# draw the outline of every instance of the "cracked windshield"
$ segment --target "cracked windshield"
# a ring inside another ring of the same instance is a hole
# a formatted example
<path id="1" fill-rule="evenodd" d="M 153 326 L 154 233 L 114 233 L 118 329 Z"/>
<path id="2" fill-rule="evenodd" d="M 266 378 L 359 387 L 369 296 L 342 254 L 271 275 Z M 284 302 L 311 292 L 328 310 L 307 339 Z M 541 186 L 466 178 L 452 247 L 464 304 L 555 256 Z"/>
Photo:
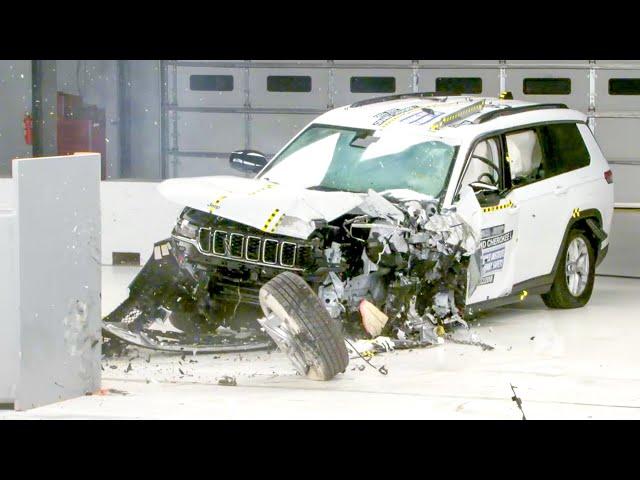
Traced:
<path id="1" fill-rule="evenodd" d="M 264 171 L 260 177 L 275 182 L 331 191 L 336 190 L 356 192 L 366 192 L 369 188 L 379 192 L 395 189 L 410 189 L 434 197 L 440 196 L 445 187 L 449 170 L 457 152 L 457 147 L 422 134 L 394 132 L 377 136 L 375 131 L 331 126 L 312 126 L 299 135 Z"/>

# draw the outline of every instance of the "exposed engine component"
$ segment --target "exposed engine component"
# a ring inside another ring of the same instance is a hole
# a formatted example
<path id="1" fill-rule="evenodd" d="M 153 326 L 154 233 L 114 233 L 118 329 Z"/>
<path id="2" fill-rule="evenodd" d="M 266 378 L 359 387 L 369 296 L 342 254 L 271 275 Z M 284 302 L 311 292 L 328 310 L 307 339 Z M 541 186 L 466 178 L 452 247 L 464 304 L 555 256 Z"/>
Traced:
<path id="1" fill-rule="evenodd" d="M 153 255 L 130 286 L 130 297 L 105 319 L 105 333 L 126 342 L 145 347 L 166 350 L 226 351 L 265 348 L 275 343 L 289 356 L 298 372 L 311 378 L 327 379 L 344 370 L 348 360 L 340 332 L 355 337 L 387 337 L 397 340 L 398 346 L 437 343 L 445 325 L 457 322 L 465 325 L 462 311 L 468 290 L 476 287 L 479 277 L 479 233 L 473 224 L 473 216 L 480 208 L 471 189 L 464 191 L 457 208 L 440 210 L 436 199 L 406 196 L 412 192 L 402 192 L 402 199 L 369 191 L 357 208 L 331 222 L 316 221 L 317 228 L 305 239 L 276 235 L 191 208 L 185 208 L 177 222 L 171 238 L 155 244 Z M 277 290 L 289 288 L 307 300 L 278 295 Z M 324 340 L 331 338 L 330 347 L 319 345 L 317 329 L 325 329 Z M 306 314 L 294 305 L 304 305 Z"/>

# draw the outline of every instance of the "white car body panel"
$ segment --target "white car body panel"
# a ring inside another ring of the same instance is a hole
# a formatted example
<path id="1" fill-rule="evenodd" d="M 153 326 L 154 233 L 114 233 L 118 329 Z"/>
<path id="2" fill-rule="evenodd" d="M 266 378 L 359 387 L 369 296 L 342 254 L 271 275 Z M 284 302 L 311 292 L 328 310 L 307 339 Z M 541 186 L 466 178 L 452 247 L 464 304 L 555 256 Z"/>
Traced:
<path id="1" fill-rule="evenodd" d="M 458 147 L 458 153 L 451 170 L 448 186 L 442 198 L 442 206 L 446 208 L 453 206 L 469 152 L 479 138 L 512 130 L 553 122 L 576 122 L 592 158 L 589 166 L 511 189 L 500 202 L 500 206 L 510 204 L 508 208 L 482 208 L 481 220 L 474 220 L 481 228 L 483 267 L 480 283 L 467 299 L 468 305 L 519 293 L 514 287 L 529 280 L 549 275 L 552 271 L 569 224 L 577 211 L 596 209 L 602 216 L 602 231 L 610 233 L 613 210 L 613 186 L 605 181 L 604 173 L 609 167 L 586 123 L 587 117 L 580 112 L 562 108 L 535 109 L 497 117 L 476 125 L 473 120 L 491 110 L 536 105 L 528 102 L 474 97 L 450 97 L 450 101 L 440 102 L 426 97 L 375 102 L 360 106 L 356 105 L 337 108 L 318 117 L 295 136 L 275 155 L 274 160 L 311 124 L 320 124 L 374 130 L 374 136 L 391 135 L 423 136 L 442 140 Z M 299 238 L 307 238 L 316 227 L 314 220 L 331 221 L 366 204 L 365 199 L 370 198 L 375 203 L 375 195 L 307 190 L 310 185 L 278 184 L 259 177 L 270 168 L 269 164 L 253 179 L 224 176 L 166 180 L 159 187 L 160 192 L 170 200 L 269 232 Z M 437 123 L 466 107 L 483 101 L 482 110 L 463 116 L 460 121 L 434 128 Z M 601 250 L 607 246 L 608 239 L 600 243 Z"/>
<path id="2" fill-rule="evenodd" d="M 471 305 L 476 303 L 510 295 L 512 291 L 515 264 L 514 259 L 519 232 L 518 223 L 519 219 L 518 210 L 513 208 L 504 208 L 499 210 L 482 212 L 482 226 L 480 238 L 482 253 L 481 279 L 476 289 L 467 299 L 467 305 Z M 509 200 L 501 202 L 501 205 L 507 205 Z"/>
<path id="3" fill-rule="evenodd" d="M 280 185 L 260 179 L 252 179 L 229 176 L 213 176 L 179 179 L 172 179 L 162 182 L 158 187 L 159 192 L 171 201 L 248 225 L 268 232 L 298 238 L 305 239 L 317 228 L 312 220 L 321 220 L 330 221 L 348 212 L 363 203 L 363 195 L 346 192 L 325 192 Z"/>

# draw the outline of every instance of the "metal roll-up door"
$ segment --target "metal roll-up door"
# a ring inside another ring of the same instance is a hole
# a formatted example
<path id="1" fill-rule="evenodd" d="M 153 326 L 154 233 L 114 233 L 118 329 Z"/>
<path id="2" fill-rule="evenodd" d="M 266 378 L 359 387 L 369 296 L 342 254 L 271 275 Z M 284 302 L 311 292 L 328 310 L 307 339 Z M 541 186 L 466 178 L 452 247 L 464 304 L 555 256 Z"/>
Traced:
<path id="1" fill-rule="evenodd" d="M 596 89 L 595 133 L 599 144 L 610 164 L 614 175 L 615 197 L 616 207 L 613 218 L 610 250 L 608 256 L 599 269 L 599 273 L 616 275 L 640 277 L 640 251 L 638 247 L 638 239 L 640 235 L 640 153 L 640 62 L 598 61 L 597 65 L 595 85 Z"/>

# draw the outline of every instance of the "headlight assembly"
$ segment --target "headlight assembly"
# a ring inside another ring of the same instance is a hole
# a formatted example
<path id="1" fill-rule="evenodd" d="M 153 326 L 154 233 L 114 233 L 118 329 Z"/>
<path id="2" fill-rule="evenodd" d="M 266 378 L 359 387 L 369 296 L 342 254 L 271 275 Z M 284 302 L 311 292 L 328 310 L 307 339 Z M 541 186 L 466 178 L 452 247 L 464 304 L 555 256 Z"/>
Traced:
<path id="1" fill-rule="evenodd" d="M 198 226 L 190 223 L 188 219 L 184 218 L 178 221 L 175 227 L 175 234 L 181 236 L 191 239 L 195 239 L 197 235 L 198 230 Z"/>

